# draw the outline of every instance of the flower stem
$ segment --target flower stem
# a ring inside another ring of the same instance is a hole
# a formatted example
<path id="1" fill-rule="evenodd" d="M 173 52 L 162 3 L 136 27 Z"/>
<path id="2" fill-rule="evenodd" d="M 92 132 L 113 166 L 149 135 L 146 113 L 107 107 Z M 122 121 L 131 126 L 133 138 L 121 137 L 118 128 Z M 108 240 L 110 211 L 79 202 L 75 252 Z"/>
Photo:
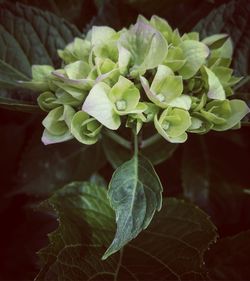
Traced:
<path id="1" fill-rule="evenodd" d="M 146 139 L 142 141 L 141 146 L 141 148 L 145 148 L 150 146 L 157 142 L 160 138 L 161 140 L 161 134 L 160 136 L 157 132 L 157 134 L 155 134 Z"/>
<path id="2" fill-rule="evenodd" d="M 104 134 L 114 141 L 122 146 L 127 149 L 131 149 L 131 143 L 127 140 L 120 136 L 116 133 L 110 130 L 106 129 L 102 132 L 104 132 Z"/>

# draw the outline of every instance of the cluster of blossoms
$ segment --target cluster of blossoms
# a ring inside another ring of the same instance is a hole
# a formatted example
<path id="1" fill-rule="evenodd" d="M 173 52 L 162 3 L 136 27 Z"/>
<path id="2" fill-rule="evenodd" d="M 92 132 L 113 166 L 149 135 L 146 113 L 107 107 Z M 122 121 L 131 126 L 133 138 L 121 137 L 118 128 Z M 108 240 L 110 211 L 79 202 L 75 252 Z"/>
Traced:
<path id="1" fill-rule="evenodd" d="M 75 138 L 83 144 L 93 144 L 98 141 L 103 127 L 116 131 L 122 124 L 128 127 L 133 127 L 138 134 L 144 124 L 152 123 L 158 133 L 168 141 L 174 143 L 184 143 L 187 138 L 187 132 L 203 134 L 210 130 L 223 131 L 240 126 L 240 120 L 250 111 L 244 101 L 230 98 L 233 93 L 232 87 L 241 79 L 232 76 L 233 70 L 229 67 L 232 59 L 232 43 L 226 34 L 217 34 L 206 38 L 200 41 L 199 34 L 195 32 L 187 33 L 181 36 L 177 30 L 173 30 L 165 20 L 154 15 L 149 21 L 140 15 L 137 22 L 128 29 L 123 29 L 118 32 L 107 26 L 94 27 L 90 30 L 84 39 L 77 38 L 63 50 L 57 51 L 63 62 L 62 68 L 56 70 L 49 66 L 32 66 L 33 79 L 30 83 L 31 87 L 42 92 L 38 99 L 39 106 L 49 113 L 43 121 L 45 128 L 42 139 L 45 144 L 60 142 Z"/>

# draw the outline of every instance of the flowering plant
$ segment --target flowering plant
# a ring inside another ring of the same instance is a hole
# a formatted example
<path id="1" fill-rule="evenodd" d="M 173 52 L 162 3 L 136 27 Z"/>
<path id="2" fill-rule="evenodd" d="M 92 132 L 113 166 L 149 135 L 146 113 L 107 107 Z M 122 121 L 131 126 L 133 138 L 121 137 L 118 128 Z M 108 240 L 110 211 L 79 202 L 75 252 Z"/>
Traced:
<path id="1" fill-rule="evenodd" d="M 94 26 L 87 34 L 85 38 L 78 38 L 57 53 L 63 62 L 61 69 L 54 69 L 48 65 L 35 65 L 32 69 L 33 80 L 29 82 L 22 82 L 24 86 L 41 92 L 38 101 L 39 106 L 48 113 L 42 123 L 45 128 L 42 137 L 43 144 L 57 143 L 75 138 L 84 145 L 94 144 L 101 138 L 103 130 L 120 130 L 124 127 L 131 128 L 134 139 L 134 155 L 132 159 L 122 164 L 115 172 L 110 182 L 108 195 L 112 208 L 116 211 L 117 230 L 115 238 L 103 257 L 104 259 L 121 248 L 148 226 L 155 212 L 161 210 L 162 200 L 162 185 L 150 161 L 139 154 L 138 134 L 143 133 L 144 127 L 153 125 L 156 133 L 171 143 L 182 143 L 186 141 L 189 133 L 204 134 L 211 130 L 223 131 L 240 127 L 240 121 L 249 111 L 247 104 L 240 99 L 232 99 L 233 88 L 242 78 L 233 76 L 233 71 L 230 67 L 233 50 L 231 39 L 225 34 L 216 34 L 200 40 L 198 32 L 192 32 L 181 35 L 177 29 L 173 30 L 164 19 L 154 16 L 149 20 L 140 15 L 135 24 L 118 31 L 106 26 Z"/>
<path id="2" fill-rule="evenodd" d="M 248 216 L 250 175 L 247 164 L 249 152 L 249 61 L 249 1 L 167 1 L 151 0 L 63 1 L 36 0 L 31 3 L 46 8 L 54 13 L 11 1 L 3 0 L 0 4 L 0 105 L 1 138 L 2 176 L 3 194 L 1 203 L 2 239 L 6 247 L 1 247 L 4 267 L 0 274 L 3 279 L 15 279 L 29 280 L 37 273 L 36 281 L 52 280 L 82 281 L 119 280 L 157 281 L 164 280 L 249 280 L 249 261 L 250 221 Z M 35 254 L 38 249 L 41 264 L 39 274 Z M 30 0 L 19 0 L 27 4 Z"/>

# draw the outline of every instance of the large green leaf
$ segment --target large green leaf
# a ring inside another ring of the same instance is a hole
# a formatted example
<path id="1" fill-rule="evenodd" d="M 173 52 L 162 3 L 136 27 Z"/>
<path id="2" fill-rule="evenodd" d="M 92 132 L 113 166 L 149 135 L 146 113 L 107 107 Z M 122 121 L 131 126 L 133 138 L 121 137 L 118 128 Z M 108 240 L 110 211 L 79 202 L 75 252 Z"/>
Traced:
<path id="1" fill-rule="evenodd" d="M 232 40 L 234 45 L 233 66 L 237 71 L 237 75 L 248 75 L 250 71 L 249 64 L 250 54 L 249 50 L 250 42 L 250 32 L 249 28 L 250 20 L 250 3 L 248 0 L 244 0 L 236 1 L 232 0 L 232 1 L 226 3 L 213 10 L 197 24 L 194 28 L 194 30 L 200 32 L 202 38 L 211 35 L 218 33 L 225 33 L 229 34 Z"/>
<path id="2" fill-rule="evenodd" d="M 78 280 L 113 281 L 117 280 L 121 281 L 136 280 L 140 281 L 183 280 L 206 280 L 206 273 L 203 262 L 203 254 L 216 239 L 215 228 L 205 213 L 193 205 L 177 199 L 169 199 L 164 202 L 162 211 L 158 214 L 149 228 L 120 252 L 110 257 L 105 261 L 101 261 L 101 254 L 103 250 L 111 240 L 115 230 L 115 220 L 114 213 L 109 205 L 105 188 L 92 184 L 76 182 L 65 186 L 49 199 L 48 203 L 56 211 L 59 222 L 59 228 L 49 235 L 49 245 L 39 252 L 42 263 L 42 268 L 36 280 Z"/>
<path id="3" fill-rule="evenodd" d="M 27 95 L 24 91 L 19 99 L 16 99 L 15 92 L 7 92 L 2 90 L 2 88 L 15 88 L 19 86 L 17 80 L 28 80 L 31 76 L 31 66 L 34 64 L 50 64 L 56 67 L 60 67 L 60 60 L 57 54 L 57 49 L 61 49 L 76 36 L 80 36 L 80 32 L 75 27 L 64 20 L 51 13 L 32 7 L 21 4 L 13 4 L 7 1 L 0 4 L 0 89 L 0 102 L 4 107 L 8 107 L 15 109 L 24 108 L 28 106 L 36 105 L 37 93 Z"/>
<path id="4" fill-rule="evenodd" d="M 42 268 L 35 280 L 92 280 L 108 280 L 109 275 L 113 276 L 117 261 L 117 256 L 112 257 L 108 262 L 101 261 L 101 255 L 104 249 L 112 238 L 115 229 L 114 218 L 114 212 L 110 207 L 106 195 L 106 191 L 105 187 L 92 184 L 78 182 L 74 182 L 66 186 L 50 198 L 48 203 L 56 212 L 59 219 L 59 228 L 49 235 L 50 244 L 45 248 L 39 251 L 39 255 L 43 264 Z"/>
<path id="5" fill-rule="evenodd" d="M 36 104 L 35 99 L 36 95 L 32 92 L 28 90 L 12 89 L 0 89 L 0 106 L 1 108 L 5 108 L 11 110 L 26 112 L 41 112 L 41 111 L 38 105 Z"/>
<path id="6" fill-rule="evenodd" d="M 249 262 L 250 250 L 250 231 L 246 231 L 238 234 L 232 237 L 228 237 L 220 240 L 213 246 L 212 246 L 211 250 L 207 252 L 206 259 L 206 263 L 209 270 L 210 276 L 212 280 L 249 280 L 250 272 Z"/>
<path id="7" fill-rule="evenodd" d="M 145 157 L 135 155 L 132 159 L 121 165 L 114 173 L 110 182 L 108 196 L 112 207 L 116 213 L 117 229 L 115 237 L 112 243 L 104 254 L 103 259 L 105 259 L 122 248 L 126 244 L 137 236 L 143 229 L 147 228 L 153 217 L 155 212 L 161 210 L 162 200 L 162 185 L 151 163 Z"/>

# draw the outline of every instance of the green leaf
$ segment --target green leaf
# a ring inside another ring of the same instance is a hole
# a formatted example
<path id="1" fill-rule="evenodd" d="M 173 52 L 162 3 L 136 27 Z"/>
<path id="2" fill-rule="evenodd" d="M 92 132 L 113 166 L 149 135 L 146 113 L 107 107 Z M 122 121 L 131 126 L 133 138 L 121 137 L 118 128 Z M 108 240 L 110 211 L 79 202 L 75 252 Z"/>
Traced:
<path id="1" fill-rule="evenodd" d="M 61 63 L 57 55 L 57 49 L 62 48 L 76 36 L 80 34 L 77 28 L 60 18 L 51 13 L 21 4 L 17 3 L 6 2 L 0 4 L 0 85 L 1 89 L 0 94 L 1 97 L 0 102 L 4 108 L 16 109 L 24 111 L 37 111 L 36 103 L 37 93 L 31 93 L 27 96 L 25 91 L 21 92 L 17 95 L 13 92 L 3 90 L 3 88 L 16 88 L 20 86 L 17 80 L 28 80 L 31 76 L 31 66 L 34 64 L 48 64 L 58 67 Z"/>
<path id="2" fill-rule="evenodd" d="M 250 231 L 245 231 L 247 232 L 242 232 L 234 236 L 221 239 L 215 244 L 212 246 L 211 250 L 207 252 L 206 259 L 206 264 L 209 270 L 209 275 L 212 280 L 248 280 L 250 275 L 249 261 L 250 251 Z"/>
<path id="3" fill-rule="evenodd" d="M 4 78 L 5 84 L 9 84 L 10 86 L 17 85 L 15 80 L 26 80 L 31 74 L 31 65 L 36 64 L 46 64 L 58 66 L 60 65 L 60 61 L 57 55 L 57 49 L 62 48 L 76 36 L 80 34 L 78 30 L 72 25 L 51 13 L 39 10 L 39 9 L 21 4 L 13 4 L 7 2 L 0 4 L 0 28 L 1 32 L 0 45 L 0 66 L 1 74 L 5 73 Z"/>
<path id="4" fill-rule="evenodd" d="M 36 103 L 34 99 L 35 97 L 34 93 L 29 91 L 30 90 L 23 90 L 15 89 L 17 90 L 11 89 L 1 89 L 0 92 L 0 107 L 3 108 L 16 111 L 16 110 L 26 112 L 41 112 L 40 108 L 39 107 Z"/>
<path id="5" fill-rule="evenodd" d="M 68 185 L 57 192 L 47 203 L 54 209 L 59 220 L 59 228 L 49 235 L 49 245 L 39 252 L 42 264 L 42 268 L 36 280 L 114 280 L 124 281 L 133 280 L 145 281 L 150 280 L 160 281 L 165 280 L 206 280 L 206 274 L 203 262 L 204 253 L 216 239 L 215 228 L 205 213 L 193 205 L 173 198 L 165 200 L 162 211 L 158 214 L 148 229 L 141 233 L 139 237 L 128 245 L 120 252 L 105 261 L 101 261 L 100 254 L 103 248 L 109 243 L 115 230 L 115 220 L 113 211 L 109 205 L 105 188 L 94 184 L 76 182 Z"/>
<path id="6" fill-rule="evenodd" d="M 112 243 L 104 254 L 103 259 L 105 259 L 114 253 L 118 251 L 130 241 L 136 237 L 143 229 L 147 228 L 154 215 L 155 211 L 159 211 L 161 209 L 162 201 L 162 185 L 151 163 L 145 158 L 135 155 L 132 159 L 121 165 L 114 173 L 109 186 L 108 197 L 112 207 L 116 213 L 117 229 L 115 237 Z"/>
<path id="7" fill-rule="evenodd" d="M 48 200 L 47 204 L 55 210 L 59 220 L 59 225 L 57 229 L 49 235 L 50 244 L 45 248 L 39 251 L 39 255 L 43 264 L 42 268 L 35 280 L 53 280 L 57 277 L 61 280 L 88 280 L 88 277 L 114 275 L 112 267 L 116 267 L 116 257 L 112 258 L 108 263 L 101 262 L 101 254 L 103 249 L 108 243 L 114 232 L 114 212 L 110 207 L 106 195 L 106 188 L 95 184 L 77 182 L 73 182 L 60 190 Z M 65 272 L 67 268 L 72 270 Z"/>
<path id="8" fill-rule="evenodd" d="M 239 1 L 230 1 L 221 5 L 210 12 L 206 17 L 201 19 L 199 23 L 194 27 L 194 30 L 200 32 L 201 38 L 218 33 L 225 33 L 229 35 L 233 42 L 234 47 L 233 62 L 233 68 L 236 69 L 237 75 L 241 76 L 248 75 L 250 71 L 249 66 L 249 53 L 250 39 L 249 32 L 250 16 L 249 18 L 250 11 L 249 0 L 241 0 Z"/>

